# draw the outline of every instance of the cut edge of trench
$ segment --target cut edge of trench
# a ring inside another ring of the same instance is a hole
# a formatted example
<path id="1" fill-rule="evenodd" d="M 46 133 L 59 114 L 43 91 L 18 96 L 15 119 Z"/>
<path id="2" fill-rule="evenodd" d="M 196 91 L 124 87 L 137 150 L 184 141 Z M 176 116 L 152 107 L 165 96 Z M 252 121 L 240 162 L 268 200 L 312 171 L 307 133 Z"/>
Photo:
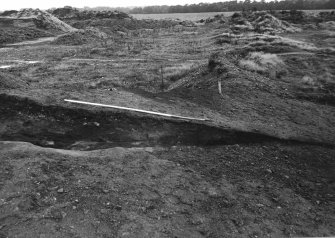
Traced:
<path id="1" fill-rule="evenodd" d="M 0 121 L 10 121 L 10 117 L 21 117 L 28 126 L 9 132 L 3 131 L 0 135 L 0 141 L 18 141 L 29 142 L 38 146 L 61 149 L 88 150 L 103 149 L 115 147 L 141 147 L 185 145 L 192 146 L 211 146 L 241 144 L 261 144 L 273 142 L 288 144 L 318 145 L 320 146 L 334 148 L 334 144 L 297 139 L 285 139 L 263 133 L 251 131 L 244 131 L 233 128 L 225 128 L 217 126 L 212 123 L 207 121 L 201 122 L 197 121 L 181 120 L 170 118 L 161 118 L 156 116 L 146 115 L 141 115 L 137 113 L 114 110 L 91 110 L 80 107 L 76 108 L 59 105 L 45 105 L 28 98 L 5 94 L 0 94 Z M 64 132 L 60 133 L 51 132 L 59 128 Z M 38 121 L 30 122 L 28 118 Z M 38 128 L 39 122 L 43 128 Z M 35 128 L 33 124 L 37 124 Z"/>

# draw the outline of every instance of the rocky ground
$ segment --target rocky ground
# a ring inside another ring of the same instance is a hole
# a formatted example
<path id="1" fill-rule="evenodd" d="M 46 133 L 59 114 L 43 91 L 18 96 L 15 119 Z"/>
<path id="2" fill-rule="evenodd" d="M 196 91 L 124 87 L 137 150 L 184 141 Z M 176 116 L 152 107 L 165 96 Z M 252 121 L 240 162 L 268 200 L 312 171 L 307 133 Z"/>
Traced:
<path id="1" fill-rule="evenodd" d="M 230 18 L 219 16 L 196 25 L 180 21 L 140 21 L 109 12 L 102 14 L 94 13 L 94 19 L 87 19 L 88 13 L 81 16 L 72 9 L 61 9 L 56 13 L 72 28 L 84 28 L 67 33 L 52 31 L 56 38 L 3 46 L 0 50 L 0 237 L 252 237 L 331 236 L 335 234 L 334 187 L 335 183 L 334 74 L 334 41 L 331 15 L 326 15 L 322 25 L 311 20 L 298 24 L 296 15 L 273 16 L 266 13 L 238 14 Z M 141 113 L 67 103 L 63 99 L 74 99 L 206 119 L 199 121 L 146 115 Z"/>

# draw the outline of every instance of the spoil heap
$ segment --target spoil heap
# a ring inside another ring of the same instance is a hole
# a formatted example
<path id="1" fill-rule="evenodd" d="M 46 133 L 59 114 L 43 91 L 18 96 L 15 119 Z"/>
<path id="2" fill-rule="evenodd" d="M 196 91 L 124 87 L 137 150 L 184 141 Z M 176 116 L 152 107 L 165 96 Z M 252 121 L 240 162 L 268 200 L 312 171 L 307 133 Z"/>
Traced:
<path id="1" fill-rule="evenodd" d="M 54 44 L 61 45 L 80 45 L 99 40 L 107 39 L 107 34 L 103 32 L 96 28 L 90 27 L 87 28 L 83 30 L 79 30 L 74 32 L 70 32 L 66 34 L 59 36 L 54 42 Z"/>
<path id="2" fill-rule="evenodd" d="M 78 9 L 70 7 L 66 7 L 62 8 L 58 8 L 54 10 L 50 10 L 49 12 L 53 15 L 57 17 L 62 20 L 82 20 L 101 19 L 121 19 L 132 18 L 132 17 L 125 13 L 117 11 L 79 11 Z"/>
<path id="3" fill-rule="evenodd" d="M 47 30 L 51 30 L 63 32 L 69 32 L 77 30 L 64 22 L 60 20 L 48 12 L 37 9 L 23 9 L 19 11 L 8 11 L 3 13 L 0 17 L 3 17 L 8 19 L 23 20 L 30 20 L 34 23 L 37 28 L 41 28 Z"/>
<path id="4" fill-rule="evenodd" d="M 254 31 L 260 33 L 273 33 L 294 32 L 298 32 L 302 30 L 285 21 L 283 21 L 270 14 L 266 12 L 254 12 L 249 14 L 245 13 L 244 14 L 236 13 L 231 17 L 230 21 L 231 25 L 231 29 L 236 32 L 237 31 Z"/>

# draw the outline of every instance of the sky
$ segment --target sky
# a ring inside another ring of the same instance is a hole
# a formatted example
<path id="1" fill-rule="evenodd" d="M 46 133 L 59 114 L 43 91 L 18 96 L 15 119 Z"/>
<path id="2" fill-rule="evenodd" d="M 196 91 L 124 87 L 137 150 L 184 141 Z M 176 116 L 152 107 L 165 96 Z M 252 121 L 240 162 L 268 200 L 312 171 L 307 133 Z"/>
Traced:
<path id="1" fill-rule="evenodd" d="M 82 7 L 86 6 L 91 7 L 103 6 L 116 7 L 141 6 L 162 5 L 180 5 L 204 2 L 215 2 L 226 1 L 224 0 L 153 0 L 117 0 L 119 1 L 113 0 L 1 0 L 0 6 L 0 10 L 18 10 L 22 8 L 34 8 L 47 9 L 55 7 L 71 6 L 74 7 Z"/>

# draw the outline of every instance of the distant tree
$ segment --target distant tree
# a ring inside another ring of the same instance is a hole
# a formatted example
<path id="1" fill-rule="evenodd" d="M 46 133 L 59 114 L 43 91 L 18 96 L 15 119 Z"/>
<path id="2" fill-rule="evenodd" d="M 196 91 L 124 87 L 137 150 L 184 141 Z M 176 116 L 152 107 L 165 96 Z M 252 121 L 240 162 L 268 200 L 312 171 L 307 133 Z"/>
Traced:
<path id="1" fill-rule="evenodd" d="M 295 8 L 298 10 L 299 9 L 304 9 L 304 0 L 297 0 L 295 4 Z"/>
<path id="2" fill-rule="evenodd" d="M 326 4 L 325 3 L 327 9 L 335 9 L 335 1 L 333 0 L 328 1 Z"/>
<path id="3" fill-rule="evenodd" d="M 221 12 L 230 11 L 271 10 L 294 10 L 317 9 L 335 9 L 335 0 L 272 0 L 268 2 L 265 0 L 245 0 L 239 1 L 235 0 L 231 0 L 231 1 L 211 3 L 188 4 L 186 5 L 162 6 L 157 6 L 137 7 L 130 10 L 130 13 L 144 13 L 148 14 L 153 13 L 181 13 L 204 12 Z"/>

